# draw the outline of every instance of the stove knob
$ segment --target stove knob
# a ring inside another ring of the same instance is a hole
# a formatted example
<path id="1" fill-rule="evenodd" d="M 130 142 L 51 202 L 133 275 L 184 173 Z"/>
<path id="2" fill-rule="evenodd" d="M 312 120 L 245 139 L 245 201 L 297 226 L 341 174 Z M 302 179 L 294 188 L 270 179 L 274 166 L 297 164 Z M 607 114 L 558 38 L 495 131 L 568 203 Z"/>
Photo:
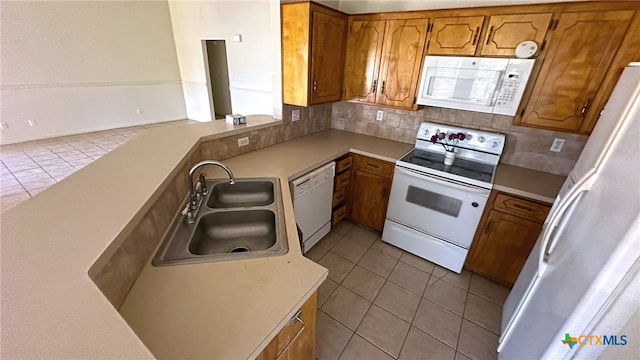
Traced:
<path id="1" fill-rule="evenodd" d="M 499 144 L 498 143 L 497 141 L 494 141 L 491 146 L 493 147 L 491 148 L 497 148 Z"/>
<path id="2" fill-rule="evenodd" d="M 424 134 L 424 135 L 428 135 L 429 133 L 429 129 L 425 129 Z"/>
<path id="3" fill-rule="evenodd" d="M 481 137 L 478 137 L 478 142 L 480 143 L 484 143 L 486 140 L 487 139 L 483 136 L 479 136 Z"/>

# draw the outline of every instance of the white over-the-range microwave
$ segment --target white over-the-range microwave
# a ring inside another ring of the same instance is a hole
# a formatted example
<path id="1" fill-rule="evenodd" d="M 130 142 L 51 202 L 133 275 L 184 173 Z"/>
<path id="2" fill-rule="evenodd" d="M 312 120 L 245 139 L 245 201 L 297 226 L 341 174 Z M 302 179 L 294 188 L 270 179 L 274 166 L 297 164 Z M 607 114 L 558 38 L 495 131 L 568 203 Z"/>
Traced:
<path id="1" fill-rule="evenodd" d="M 439 107 L 458 109 L 506 115 L 515 115 L 517 111 L 535 61 L 531 59 L 433 56 L 425 56 L 421 82 L 417 99 L 417 104 Z"/>

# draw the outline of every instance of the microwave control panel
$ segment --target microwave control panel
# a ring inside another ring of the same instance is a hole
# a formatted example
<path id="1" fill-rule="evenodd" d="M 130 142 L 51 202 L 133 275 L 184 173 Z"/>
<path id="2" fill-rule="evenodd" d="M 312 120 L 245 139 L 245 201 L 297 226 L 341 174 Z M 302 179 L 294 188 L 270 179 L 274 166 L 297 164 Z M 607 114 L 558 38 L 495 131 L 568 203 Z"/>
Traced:
<path id="1" fill-rule="evenodd" d="M 535 60 L 531 59 L 510 59 L 505 70 L 503 80 L 497 94 L 494 105 L 493 113 L 505 115 L 515 115 L 519 107 L 520 101 L 525 89 Z"/>

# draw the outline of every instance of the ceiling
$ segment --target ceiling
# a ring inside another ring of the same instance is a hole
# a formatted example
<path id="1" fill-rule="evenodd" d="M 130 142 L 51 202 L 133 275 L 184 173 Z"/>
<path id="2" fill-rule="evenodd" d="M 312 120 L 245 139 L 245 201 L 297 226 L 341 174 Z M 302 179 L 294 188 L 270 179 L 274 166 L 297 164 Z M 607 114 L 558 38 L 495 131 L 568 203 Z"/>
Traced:
<path id="1" fill-rule="evenodd" d="M 349 14 L 356 14 L 376 12 L 406 11 L 417 10 L 442 9 L 454 8 L 487 6 L 506 5 L 513 5 L 575 1 L 581 0 L 314 0 L 314 1 L 339 10 Z"/>

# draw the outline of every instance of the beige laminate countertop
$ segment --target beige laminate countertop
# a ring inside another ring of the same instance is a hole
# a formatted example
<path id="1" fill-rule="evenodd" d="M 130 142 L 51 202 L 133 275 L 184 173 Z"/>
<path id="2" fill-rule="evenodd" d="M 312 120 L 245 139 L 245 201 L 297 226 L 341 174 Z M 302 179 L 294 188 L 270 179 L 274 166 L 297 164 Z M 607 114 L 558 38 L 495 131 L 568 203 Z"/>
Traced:
<path id="1" fill-rule="evenodd" d="M 557 175 L 506 164 L 499 164 L 496 171 L 493 189 L 509 193 L 552 204 L 556 197 L 566 178 L 566 176 Z"/>
<path id="2" fill-rule="evenodd" d="M 280 177 L 289 250 L 287 255 L 267 258 L 163 267 L 152 267 L 147 263 L 119 312 L 107 300 L 89 277 L 87 271 L 113 241 L 149 204 L 168 177 L 200 140 L 209 140 L 281 124 L 278 120 L 265 116 L 249 117 L 247 127 L 237 128 L 221 122 L 207 123 L 150 131 L 125 144 L 82 170 L 2 215 L 2 358 L 107 358 L 111 359 L 182 358 L 246 358 L 256 355 L 326 278 L 327 270 L 300 255 L 288 181 L 349 151 L 394 161 L 402 156 L 412 145 L 336 130 L 325 131 L 225 160 L 237 177 Z M 540 187 L 528 169 L 499 165 L 495 188 L 533 198 L 552 199 L 555 195 L 549 186 Z M 540 172 L 543 180 L 560 181 Z"/>
<path id="3" fill-rule="evenodd" d="M 288 181 L 330 161 L 351 150 L 393 161 L 410 149 L 412 145 L 335 130 L 328 130 L 225 160 L 236 177 L 276 177 L 280 178 L 289 246 L 289 254 L 269 258 L 163 267 L 157 267 L 147 264 L 128 296 L 121 310 L 123 316 L 153 353 L 160 358 L 204 358 L 241 359 L 256 356 L 279 329 L 288 321 L 326 277 L 327 270 L 301 256 L 298 241 Z"/>

